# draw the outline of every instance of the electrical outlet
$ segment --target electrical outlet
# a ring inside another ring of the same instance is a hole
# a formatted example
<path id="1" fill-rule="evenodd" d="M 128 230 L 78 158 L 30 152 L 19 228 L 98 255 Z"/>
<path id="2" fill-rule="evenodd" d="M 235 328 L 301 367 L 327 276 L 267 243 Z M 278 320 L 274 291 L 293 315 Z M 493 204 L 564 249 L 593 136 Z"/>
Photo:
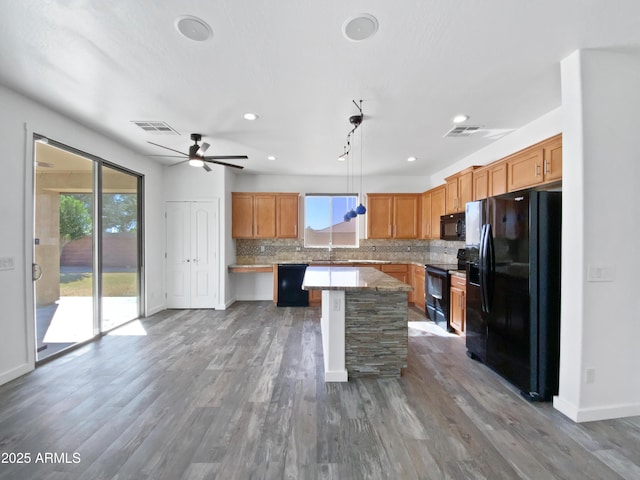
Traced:
<path id="1" fill-rule="evenodd" d="M 407 246 L 407 252 L 410 252 L 411 250 L 411 246 Z"/>
<path id="2" fill-rule="evenodd" d="M 15 268 L 14 263 L 14 257 L 0 257 L 0 271 L 5 270 L 12 270 Z"/>
<path id="3" fill-rule="evenodd" d="M 301 251 L 301 247 L 300 246 L 296 246 L 295 250 L 296 252 L 300 252 Z"/>
<path id="4" fill-rule="evenodd" d="M 372 246 L 372 251 L 376 252 L 374 251 L 376 251 L 376 246 Z"/>
<path id="5" fill-rule="evenodd" d="M 265 246 L 263 245 L 261 246 L 260 247 L 260 252 L 265 252 Z"/>

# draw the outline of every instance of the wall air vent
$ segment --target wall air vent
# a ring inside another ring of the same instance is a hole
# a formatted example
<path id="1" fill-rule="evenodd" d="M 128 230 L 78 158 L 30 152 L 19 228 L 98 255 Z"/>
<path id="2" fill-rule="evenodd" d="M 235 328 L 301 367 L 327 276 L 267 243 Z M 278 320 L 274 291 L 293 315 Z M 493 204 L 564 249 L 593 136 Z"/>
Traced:
<path id="1" fill-rule="evenodd" d="M 444 137 L 467 137 L 472 135 L 481 129 L 483 127 L 479 126 L 459 125 L 455 126 L 444 135 Z"/>
<path id="2" fill-rule="evenodd" d="M 147 133 L 158 135 L 181 135 L 171 127 L 165 122 L 161 121 L 131 121 Z"/>

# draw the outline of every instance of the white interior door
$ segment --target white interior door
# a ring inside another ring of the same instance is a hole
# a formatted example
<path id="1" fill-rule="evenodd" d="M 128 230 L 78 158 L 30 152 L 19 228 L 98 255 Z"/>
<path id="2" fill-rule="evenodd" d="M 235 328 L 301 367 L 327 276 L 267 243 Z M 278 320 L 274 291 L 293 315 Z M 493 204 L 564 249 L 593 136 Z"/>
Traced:
<path id="1" fill-rule="evenodd" d="M 218 231 L 217 202 L 209 201 L 205 202 L 167 202 L 166 217 L 167 235 L 167 308 L 214 308 L 218 301 Z"/>
<path id="2" fill-rule="evenodd" d="M 213 202 L 191 202 L 191 304 L 191 308 L 210 308 L 218 304 L 218 270 L 217 237 L 218 227 L 217 210 Z"/>

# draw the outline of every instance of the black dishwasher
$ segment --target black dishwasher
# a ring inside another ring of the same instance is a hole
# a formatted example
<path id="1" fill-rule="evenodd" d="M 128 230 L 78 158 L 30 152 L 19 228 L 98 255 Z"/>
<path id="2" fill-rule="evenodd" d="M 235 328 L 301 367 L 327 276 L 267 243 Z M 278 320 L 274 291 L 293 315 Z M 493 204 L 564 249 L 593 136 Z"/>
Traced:
<path id="1" fill-rule="evenodd" d="M 302 284 L 306 269 L 309 264 L 278 264 L 278 286 L 277 307 L 305 306 L 309 306 L 308 291 L 302 289 Z"/>

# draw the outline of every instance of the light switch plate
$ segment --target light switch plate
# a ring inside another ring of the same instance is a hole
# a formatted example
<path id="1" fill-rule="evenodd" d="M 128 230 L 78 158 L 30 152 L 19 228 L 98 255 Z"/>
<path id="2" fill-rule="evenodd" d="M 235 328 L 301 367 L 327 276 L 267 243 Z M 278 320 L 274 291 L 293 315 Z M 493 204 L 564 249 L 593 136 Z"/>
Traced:
<path id="1" fill-rule="evenodd" d="M 0 257 L 0 271 L 5 270 L 12 270 L 15 268 L 14 263 L 14 257 Z"/>
<path id="2" fill-rule="evenodd" d="M 601 264 L 599 265 L 589 265 L 587 272 L 587 280 L 590 282 L 614 282 L 616 277 L 616 267 L 613 265 Z"/>

